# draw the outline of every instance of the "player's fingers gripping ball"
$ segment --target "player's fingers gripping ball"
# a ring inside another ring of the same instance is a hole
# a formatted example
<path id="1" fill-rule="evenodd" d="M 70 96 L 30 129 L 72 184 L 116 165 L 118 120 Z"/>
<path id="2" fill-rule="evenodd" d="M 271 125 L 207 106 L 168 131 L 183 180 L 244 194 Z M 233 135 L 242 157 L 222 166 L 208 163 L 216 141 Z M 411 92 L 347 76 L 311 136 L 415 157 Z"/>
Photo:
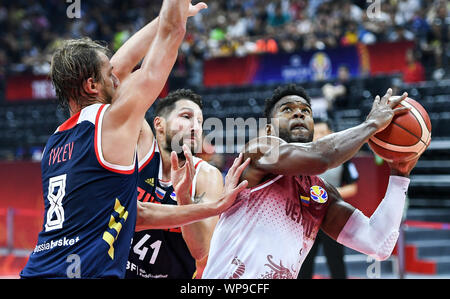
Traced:
<path id="1" fill-rule="evenodd" d="M 397 161 L 408 161 L 413 159 L 422 154 L 429 145 L 431 141 L 431 123 L 427 112 L 418 102 L 410 98 L 407 98 L 394 108 L 403 106 L 409 108 L 408 112 L 395 115 L 392 121 L 388 127 L 370 138 L 368 143 L 371 149 L 378 155 L 388 162 Z"/>

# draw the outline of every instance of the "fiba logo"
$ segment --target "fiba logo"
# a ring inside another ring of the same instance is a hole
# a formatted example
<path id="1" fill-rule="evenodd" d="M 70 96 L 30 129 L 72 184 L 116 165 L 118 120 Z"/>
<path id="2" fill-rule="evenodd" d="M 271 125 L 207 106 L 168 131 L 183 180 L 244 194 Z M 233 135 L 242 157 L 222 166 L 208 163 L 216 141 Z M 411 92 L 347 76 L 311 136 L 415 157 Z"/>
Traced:
<path id="1" fill-rule="evenodd" d="M 326 53 L 322 52 L 318 52 L 313 55 L 310 62 L 310 66 L 312 74 L 312 79 L 315 80 L 325 80 L 329 78 L 331 74 L 331 61 L 329 57 Z"/>
<path id="2" fill-rule="evenodd" d="M 319 186 L 315 185 L 310 188 L 310 195 L 313 200 L 319 203 L 324 203 L 327 201 L 328 197 L 327 193 L 324 188 L 323 188 Z"/>
<path id="3" fill-rule="evenodd" d="M 81 18 L 81 0 L 66 0 L 66 3 L 71 3 L 67 8 L 66 13 L 67 17 L 71 19 L 76 18 Z"/>

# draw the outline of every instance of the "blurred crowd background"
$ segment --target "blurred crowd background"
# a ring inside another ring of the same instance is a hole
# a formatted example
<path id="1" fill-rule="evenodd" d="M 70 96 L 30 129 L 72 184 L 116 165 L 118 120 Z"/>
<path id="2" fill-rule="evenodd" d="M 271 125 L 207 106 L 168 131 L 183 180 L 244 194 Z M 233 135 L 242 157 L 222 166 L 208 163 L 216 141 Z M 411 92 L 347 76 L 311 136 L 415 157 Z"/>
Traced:
<path id="1" fill-rule="evenodd" d="M 181 48 L 186 70 L 193 73 L 192 84 L 201 84 L 196 75 L 202 61 L 213 57 L 236 56 L 268 52 L 272 53 L 331 48 L 359 43 L 370 44 L 386 41 L 392 42 L 406 40 L 415 41 L 414 57 L 425 66 L 425 76 L 438 80 L 444 77 L 449 48 L 450 2 L 443 0 L 298 0 L 249 0 L 245 1 L 231 0 L 208 1 L 209 9 L 189 21 L 186 39 Z M 156 16 L 160 10 L 161 1 L 143 0 L 120 1 L 116 0 L 81 1 L 81 18 L 68 22 L 66 12 L 69 2 L 57 0 L 40 0 L 36 1 L 16 0 L 1 0 L 0 5 L 0 77 L 13 73 L 31 72 L 35 74 L 48 74 L 52 50 L 64 39 L 88 36 L 93 39 L 106 41 L 113 51 L 118 49 L 130 36 Z"/>
<path id="2" fill-rule="evenodd" d="M 179 55 L 165 91 L 181 88 L 191 88 L 205 97 L 204 117 L 260 117 L 264 100 L 277 85 L 287 81 L 303 84 L 313 98 L 325 98 L 328 112 L 338 123 L 337 129 L 343 129 L 356 123 L 364 114 L 373 97 L 391 86 L 399 93 L 404 84 L 417 84 L 433 82 L 441 84 L 450 78 L 449 64 L 450 50 L 450 2 L 443 0 L 269 0 L 219 0 L 207 1 L 208 9 L 188 20 L 186 38 L 180 48 Z M 35 101 L 55 98 L 48 78 L 51 56 L 54 50 L 64 39 L 87 37 L 107 43 L 113 53 L 133 34 L 158 15 L 162 0 L 100 0 L 96 1 L 82 0 L 61 1 L 57 0 L 1 0 L 0 5 L 0 104 L 4 103 L 0 110 L 0 159 L 19 159 L 39 156 L 47 138 L 58 124 L 66 120 L 67 114 L 55 109 L 54 101 Z M 340 113 L 334 109 L 359 109 L 345 113 L 355 118 L 347 122 L 334 116 Z M 426 89 L 430 95 L 446 95 L 445 89 Z M 280 70 L 293 77 L 271 78 L 272 74 Z M 413 90 L 412 95 L 424 103 L 426 94 Z M 433 126 L 440 119 L 447 120 L 447 116 L 441 113 L 432 117 Z M 313 58 L 303 53 L 326 53 Z M 367 63 L 369 56 L 377 56 L 378 60 Z M 246 78 L 235 79 L 233 74 L 244 74 Z M 259 62 L 247 57 L 263 57 Z M 389 69 L 387 65 L 396 62 L 396 66 Z M 376 71 L 377 66 L 385 64 L 383 69 Z M 79 10 L 73 19 L 74 7 Z M 428 98 L 429 102 L 436 102 L 436 98 Z M 383 76 L 382 80 L 376 81 L 377 76 Z M 262 82 L 258 88 L 254 82 Z M 316 75 L 303 76 L 309 72 Z M 217 86 L 225 88 L 213 90 Z"/>

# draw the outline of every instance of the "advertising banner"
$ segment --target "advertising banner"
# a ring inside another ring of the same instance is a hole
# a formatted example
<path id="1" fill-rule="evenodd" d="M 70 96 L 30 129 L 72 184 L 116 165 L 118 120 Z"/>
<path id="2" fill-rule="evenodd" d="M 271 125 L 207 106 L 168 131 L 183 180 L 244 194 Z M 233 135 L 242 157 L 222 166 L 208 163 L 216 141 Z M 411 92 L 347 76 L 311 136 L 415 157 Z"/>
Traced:
<path id="1" fill-rule="evenodd" d="M 249 55 L 245 57 L 236 57 L 218 58 L 205 61 L 204 66 L 204 83 L 205 87 L 233 85 L 264 84 L 331 80 L 336 78 L 340 66 L 345 65 L 349 70 L 352 77 L 364 75 L 374 75 L 378 74 L 399 72 L 405 67 L 405 51 L 415 45 L 411 42 L 398 42 L 396 43 L 382 43 L 371 45 L 358 44 L 351 46 L 328 49 L 290 53 L 267 54 Z"/>

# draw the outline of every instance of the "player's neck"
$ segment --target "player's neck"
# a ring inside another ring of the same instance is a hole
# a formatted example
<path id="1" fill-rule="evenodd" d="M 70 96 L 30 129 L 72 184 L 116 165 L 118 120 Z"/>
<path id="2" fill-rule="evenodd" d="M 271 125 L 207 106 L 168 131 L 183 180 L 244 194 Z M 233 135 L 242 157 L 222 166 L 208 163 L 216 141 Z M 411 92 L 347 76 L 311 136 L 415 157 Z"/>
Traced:
<path id="1" fill-rule="evenodd" d="M 92 101 L 88 101 L 81 104 L 77 103 L 76 101 L 71 99 L 69 102 L 69 109 L 70 117 L 71 117 L 79 112 L 84 108 L 89 106 L 93 104 L 100 103 L 104 104 L 107 102 L 104 102 L 98 99 Z"/>
<path id="2" fill-rule="evenodd" d="M 76 103 L 74 102 L 76 101 L 70 100 L 69 103 L 69 109 L 70 117 L 71 117 L 76 114 L 80 111 L 81 111 L 82 108 Z"/>
<path id="3" fill-rule="evenodd" d="M 170 181 L 171 179 L 171 170 L 170 153 L 166 150 L 162 148 L 160 148 L 160 152 L 162 167 L 162 179 L 165 181 Z"/>

